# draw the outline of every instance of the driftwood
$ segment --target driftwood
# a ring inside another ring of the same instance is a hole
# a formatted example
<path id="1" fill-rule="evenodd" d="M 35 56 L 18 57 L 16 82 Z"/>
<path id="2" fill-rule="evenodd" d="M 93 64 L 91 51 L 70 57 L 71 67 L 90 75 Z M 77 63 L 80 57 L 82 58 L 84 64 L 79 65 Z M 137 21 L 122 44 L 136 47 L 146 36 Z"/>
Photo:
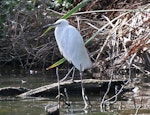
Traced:
<path id="1" fill-rule="evenodd" d="M 26 92 L 19 95 L 17 96 L 20 97 L 24 98 L 30 96 L 38 97 L 38 96 L 42 97 L 49 96 L 47 97 L 53 96 L 57 96 L 58 92 L 58 83 L 52 83 L 54 84 L 47 85 L 34 89 L 31 90 Z M 100 94 L 100 92 L 104 92 L 106 91 L 108 86 L 107 85 L 109 81 L 110 80 L 104 80 L 88 79 L 84 79 L 83 82 L 85 90 L 87 94 Z M 62 82 L 60 84 L 60 91 L 63 92 L 65 88 L 67 89 L 67 93 L 69 93 L 69 95 L 77 95 L 81 94 L 81 80 L 74 80 L 74 82 L 73 82 L 70 80 Z M 115 88 L 113 88 L 117 85 L 118 87 L 122 87 L 120 86 L 124 83 L 123 81 L 113 80 L 112 82 L 110 91 L 111 93 L 114 92 Z"/>

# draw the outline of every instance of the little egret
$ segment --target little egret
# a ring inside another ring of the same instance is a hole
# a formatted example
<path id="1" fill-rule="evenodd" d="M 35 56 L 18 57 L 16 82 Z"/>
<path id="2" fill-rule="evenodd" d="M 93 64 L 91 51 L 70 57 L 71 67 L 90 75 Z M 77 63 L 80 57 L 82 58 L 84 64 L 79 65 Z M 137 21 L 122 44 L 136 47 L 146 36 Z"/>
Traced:
<path id="1" fill-rule="evenodd" d="M 59 19 L 53 24 L 48 25 L 48 26 L 52 26 L 56 27 L 55 30 L 55 38 L 58 46 L 61 53 L 65 58 L 68 62 L 72 63 L 80 72 L 81 81 L 82 95 L 85 104 L 85 108 L 87 108 L 88 104 L 87 103 L 87 99 L 88 99 L 85 94 L 84 91 L 82 79 L 82 72 L 86 69 L 88 69 L 92 67 L 92 63 L 89 56 L 82 37 L 78 30 L 74 27 L 70 25 L 68 21 L 64 19 Z M 67 76 L 62 80 L 60 81 L 63 81 Z"/>
<path id="2" fill-rule="evenodd" d="M 74 27 L 71 25 L 69 25 L 69 22 L 67 20 L 63 19 L 59 19 L 53 24 L 50 25 L 56 27 L 55 30 L 55 38 L 58 46 L 61 53 L 65 58 L 68 62 L 72 63 L 80 72 L 86 70 L 84 69 L 88 69 L 92 67 L 92 63 L 89 56 L 82 37 L 78 30 Z"/>

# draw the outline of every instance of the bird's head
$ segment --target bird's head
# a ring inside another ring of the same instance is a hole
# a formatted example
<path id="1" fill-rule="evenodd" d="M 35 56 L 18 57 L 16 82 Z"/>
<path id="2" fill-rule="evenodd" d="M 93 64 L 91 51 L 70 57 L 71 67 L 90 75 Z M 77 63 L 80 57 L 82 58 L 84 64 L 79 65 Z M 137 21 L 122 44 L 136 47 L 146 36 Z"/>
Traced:
<path id="1" fill-rule="evenodd" d="M 65 19 L 60 19 L 55 22 L 56 23 L 45 25 L 47 26 L 43 26 L 43 28 L 46 28 L 50 26 L 59 27 L 64 27 L 64 26 L 69 24 L 69 22 Z"/>
<path id="2" fill-rule="evenodd" d="M 60 26 L 64 26 L 69 24 L 70 23 L 66 20 L 64 19 L 60 19 L 58 20 L 53 24 L 52 25 L 56 27 Z"/>

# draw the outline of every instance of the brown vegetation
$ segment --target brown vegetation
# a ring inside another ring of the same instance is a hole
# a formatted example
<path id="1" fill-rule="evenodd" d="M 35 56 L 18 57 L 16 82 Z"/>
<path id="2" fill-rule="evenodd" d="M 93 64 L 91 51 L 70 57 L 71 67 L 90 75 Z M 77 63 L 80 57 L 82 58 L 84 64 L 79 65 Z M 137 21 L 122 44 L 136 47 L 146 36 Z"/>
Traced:
<path id="1" fill-rule="evenodd" d="M 99 0 L 89 2 L 86 7 L 83 8 L 79 11 L 84 11 L 83 13 L 79 13 L 74 15 L 68 19 L 72 25 L 76 26 L 80 31 L 85 41 L 93 35 L 98 32 L 93 39 L 87 45 L 91 57 L 95 66 L 94 72 L 99 73 L 98 78 L 103 74 L 105 74 L 112 69 L 117 70 L 128 69 L 132 67 L 145 73 L 149 72 L 150 64 L 150 13 L 150 4 L 148 4 L 148 0 L 141 1 L 139 0 L 126 1 L 122 0 L 116 1 L 113 0 L 100 2 Z M 41 67 L 45 68 L 53 63 L 62 57 L 59 52 L 53 35 L 53 31 L 49 31 L 47 35 L 40 37 L 40 35 L 45 31 L 41 28 L 48 23 L 52 23 L 63 15 L 63 10 L 59 11 L 56 7 L 55 10 L 48 9 L 48 2 L 44 3 L 43 4 L 39 0 L 36 4 L 38 7 L 33 10 L 27 10 L 27 3 L 21 2 L 11 11 L 7 15 L 7 20 L 4 25 L 5 31 L 5 38 L 0 40 L 0 51 L 0 62 L 2 66 L 8 64 L 18 65 L 24 68 Z M 79 2 L 75 0 L 73 5 L 75 5 Z M 96 12 L 96 10 L 105 10 L 100 12 Z M 117 10 L 110 10 L 112 9 L 119 9 Z M 89 11 L 94 11 L 91 13 L 87 11 Z"/>

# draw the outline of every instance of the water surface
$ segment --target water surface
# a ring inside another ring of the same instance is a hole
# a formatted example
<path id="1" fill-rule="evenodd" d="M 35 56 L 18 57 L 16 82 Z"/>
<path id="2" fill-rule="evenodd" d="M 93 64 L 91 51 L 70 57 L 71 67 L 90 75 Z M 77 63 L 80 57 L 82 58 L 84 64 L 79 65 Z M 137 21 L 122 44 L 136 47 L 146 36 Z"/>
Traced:
<path id="1" fill-rule="evenodd" d="M 98 95 L 93 95 L 89 96 L 92 105 L 92 109 L 87 110 L 83 110 L 84 106 L 83 100 L 82 100 L 81 96 L 77 96 L 73 97 L 73 96 L 69 97 L 71 105 L 67 108 L 67 107 L 62 108 L 60 114 L 63 115 L 76 115 L 80 114 L 93 115 L 97 115 L 102 114 L 100 115 L 117 114 L 123 115 L 130 114 L 134 114 L 140 103 L 139 101 L 141 97 L 145 99 L 142 102 L 142 107 L 140 111 L 139 112 L 144 115 L 149 114 L 150 114 L 150 85 L 148 85 L 150 81 L 150 78 L 147 76 L 143 76 L 139 77 L 142 81 L 142 83 L 138 85 L 140 86 L 140 90 L 142 90 L 141 94 L 139 94 L 143 96 L 135 95 L 132 91 L 128 94 L 122 94 L 118 100 L 113 104 L 108 104 L 108 106 L 105 112 L 101 113 L 100 111 L 100 107 L 99 106 L 101 101 L 101 97 Z M 56 76 L 55 73 L 44 72 L 37 70 L 31 70 L 27 71 L 15 69 L 14 70 L 10 70 L 4 71 L 0 71 L 0 88 L 5 87 L 25 87 L 29 89 L 37 88 L 38 87 L 56 82 L 57 82 Z M 28 98 L 24 99 L 15 97 L 7 97 L 1 96 L 0 99 L 0 115 L 45 115 L 45 107 L 48 103 L 49 104 L 57 103 L 57 99 L 54 97 L 49 97 L 45 98 L 41 97 L 33 98 Z M 135 109 L 134 110 L 135 105 L 133 103 L 133 99 L 134 97 L 137 105 Z"/>

